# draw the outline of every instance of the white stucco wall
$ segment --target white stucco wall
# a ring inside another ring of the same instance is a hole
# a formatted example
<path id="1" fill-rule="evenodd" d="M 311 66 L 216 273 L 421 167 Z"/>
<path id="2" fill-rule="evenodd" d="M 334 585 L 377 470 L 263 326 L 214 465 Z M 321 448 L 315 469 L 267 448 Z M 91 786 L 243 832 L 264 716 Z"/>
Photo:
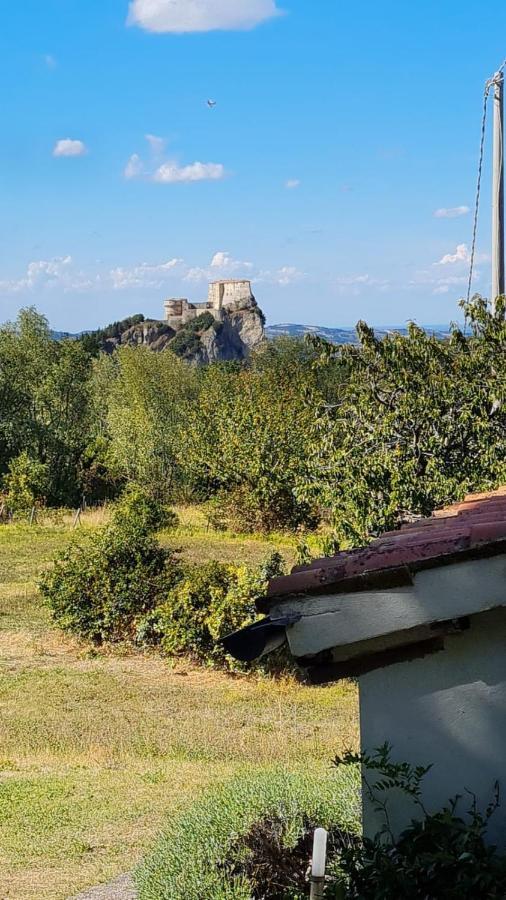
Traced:
<path id="1" fill-rule="evenodd" d="M 475 793 L 482 808 L 491 800 L 495 781 L 499 779 L 503 801 L 490 823 L 489 840 L 506 849 L 506 610 L 501 609 L 472 616 L 470 631 L 445 638 L 446 649 L 431 656 L 378 669 L 360 677 L 360 712 L 362 749 L 369 751 L 387 741 L 393 746 L 392 756 L 395 760 L 434 766 L 424 781 L 424 802 L 430 812 L 441 808 L 449 798 L 467 789 Z M 390 809 L 391 821 L 396 832 L 407 826 L 414 813 L 411 801 L 395 796 Z M 372 835 L 382 826 L 382 819 L 364 799 L 364 826 L 366 834 Z M 472 799 L 468 795 L 463 798 L 461 810 L 469 808 Z"/>

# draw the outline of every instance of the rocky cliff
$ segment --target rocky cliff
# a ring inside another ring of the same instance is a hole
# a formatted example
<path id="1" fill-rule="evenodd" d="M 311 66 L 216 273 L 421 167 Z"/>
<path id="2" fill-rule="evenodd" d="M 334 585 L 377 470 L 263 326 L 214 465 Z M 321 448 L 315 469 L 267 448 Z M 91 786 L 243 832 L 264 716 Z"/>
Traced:
<path id="1" fill-rule="evenodd" d="M 211 313 L 205 312 L 176 332 L 166 322 L 147 320 L 137 323 L 118 334 L 101 340 L 101 349 L 109 353 L 121 346 L 146 346 L 155 351 L 162 351 L 169 348 L 189 362 L 195 364 L 205 364 L 216 361 L 243 360 L 264 340 L 264 317 L 254 298 L 228 305 L 221 311 L 219 320 L 215 320 Z"/>
<path id="2" fill-rule="evenodd" d="M 264 327 L 265 319 L 255 300 L 251 299 L 237 302 L 223 310 L 221 321 L 215 322 L 199 334 L 201 346 L 195 355 L 194 361 L 201 364 L 224 360 L 241 360 L 247 358 L 250 352 L 261 344 L 264 339 Z"/>

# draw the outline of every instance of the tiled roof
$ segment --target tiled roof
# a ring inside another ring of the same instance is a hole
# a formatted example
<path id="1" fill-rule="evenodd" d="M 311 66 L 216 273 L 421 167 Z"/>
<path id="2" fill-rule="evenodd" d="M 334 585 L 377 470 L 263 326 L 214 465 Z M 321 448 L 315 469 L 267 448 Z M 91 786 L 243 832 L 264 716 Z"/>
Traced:
<path id="1" fill-rule="evenodd" d="M 290 575 L 272 579 L 265 600 L 259 602 L 259 608 L 266 611 L 276 599 L 299 594 L 365 590 L 382 586 L 409 583 L 412 574 L 422 568 L 429 568 L 472 557 L 492 555 L 506 551 L 506 485 L 497 490 L 486 493 L 467 495 L 463 501 L 436 512 L 431 518 L 422 519 L 404 526 L 399 530 L 383 534 L 364 548 L 341 552 L 334 556 L 313 561 L 309 566 L 295 567 Z"/>

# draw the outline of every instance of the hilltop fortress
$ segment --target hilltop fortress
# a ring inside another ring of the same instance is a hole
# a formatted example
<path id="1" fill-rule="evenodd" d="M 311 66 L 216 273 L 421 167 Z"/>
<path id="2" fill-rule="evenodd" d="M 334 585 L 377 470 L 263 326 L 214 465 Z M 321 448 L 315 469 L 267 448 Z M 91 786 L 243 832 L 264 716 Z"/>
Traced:
<path id="1" fill-rule="evenodd" d="M 249 280 L 241 280 L 233 279 L 214 281 L 209 284 L 207 302 L 197 303 L 191 303 L 185 298 L 169 298 L 164 304 L 166 323 L 176 331 L 193 319 L 206 312 L 210 313 L 218 322 L 223 320 L 225 311 L 230 311 L 256 305 Z"/>
<path id="2" fill-rule="evenodd" d="M 116 324 L 99 335 L 100 347 L 104 352 L 113 353 L 119 346 L 144 346 L 156 352 L 172 349 L 176 354 L 192 364 L 203 365 L 217 361 L 246 360 L 251 352 L 262 344 L 265 336 L 264 328 L 265 318 L 253 295 L 250 280 L 217 280 L 209 285 L 207 302 L 191 303 L 185 298 L 171 298 L 164 302 L 165 320 L 144 319 L 141 315 Z"/>

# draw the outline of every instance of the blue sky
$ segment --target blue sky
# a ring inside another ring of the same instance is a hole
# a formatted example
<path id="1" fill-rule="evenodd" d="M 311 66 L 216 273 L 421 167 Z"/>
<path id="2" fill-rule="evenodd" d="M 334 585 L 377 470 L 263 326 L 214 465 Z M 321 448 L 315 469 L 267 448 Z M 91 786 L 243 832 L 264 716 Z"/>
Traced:
<path id="1" fill-rule="evenodd" d="M 372 323 L 446 322 L 457 316 L 457 299 L 465 290 L 474 198 L 483 85 L 506 55 L 506 7 L 503 0 L 429 0 L 416 4 L 389 0 L 348 3 L 334 0 L 90 0 L 25 0 L 4 7 L 0 37 L 0 72 L 4 88 L 0 126 L 0 321 L 14 316 L 20 307 L 34 303 L 58 329 L 91 328 L 136 312 L 159 318 L 167 295 L 204 299 L 208 278 L 249 276 L 269 321 L 348 326 L 363 317 Z M 490 196 L 487 160 L 480 222 L 477 291 L 489 292 Z"/>

